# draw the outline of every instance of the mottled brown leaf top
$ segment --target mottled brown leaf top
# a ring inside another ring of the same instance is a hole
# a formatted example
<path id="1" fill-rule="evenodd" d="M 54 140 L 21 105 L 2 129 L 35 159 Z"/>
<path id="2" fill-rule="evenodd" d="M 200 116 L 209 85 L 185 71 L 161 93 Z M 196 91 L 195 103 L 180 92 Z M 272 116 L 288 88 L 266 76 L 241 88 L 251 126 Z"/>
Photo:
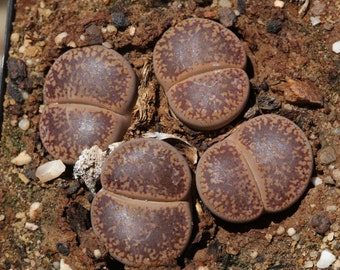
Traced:
<path id="1" fill-rule="evenodd" d="M 218 23 L 206 19 L 192 18 L 183 21 L 168 30 L 157 43 L 155 47 L 153 61 L 156 77 L 165 90 L 171 109 L 180 120 L 193 129 L 204 130 L 212 130 L 220 128 L 234 120 L 242 111 L 248 99 L 249 89 L 248 75 L 242 70 L 246 63 L 246 55 L 242 44 L 235 34 Z"/>
<path id="2" fill-rule="evenodd" d="M 40 125 L 40 136 L 44 146 L 50 154 L 68 164 L 74 163 L 84 148 L 97 145 L 101 148 L 106 148 L 110 143 L 122 139 L 130 122 L 130 110 L 135 101 L 136 89 L 136 80 L 134 72 L 128 62 L 116 52 L 101 46 L 93 46 L 69 50 L 58 58 L 52 66 L 47 75 L 43 90 L 46 107 L 41 116 Z"/>
<path id="3" fill-rule="evenodd" d="M 126 265 L 137 267 L 171 265 L 180 255 L 188 243 L 192 229 L 192 219 L 191 208 L 188 199 L 191 186 L 191 172 L 183 156 L 173 147 L 167 143 L 156 139 L 134 139 L 123 143 L 116 149 L 111 154 L 104 165 L 101 177 L 102 188 L 94 198 L 91 209 L 91 218 L 94 231 L 104 243 L 113 257 Z"/>
<path id="4" fill-rule="evenodd" d="M 310 145 L 302 130 L 291 121 L 283 117 L 275 115 L 262 115 L 242 124 L 231 136 L 207 150 L 203 155 L 198 165 L 196 174 L 197 186 L 201 198 L 211 211 L 221 218 L 233 222 L 248 222 L 258 217 L 264 212 L 276 212 L 281 211 L 289 207 L 299 199 L 307 187 L 313 170 L 313 157 Z"/>

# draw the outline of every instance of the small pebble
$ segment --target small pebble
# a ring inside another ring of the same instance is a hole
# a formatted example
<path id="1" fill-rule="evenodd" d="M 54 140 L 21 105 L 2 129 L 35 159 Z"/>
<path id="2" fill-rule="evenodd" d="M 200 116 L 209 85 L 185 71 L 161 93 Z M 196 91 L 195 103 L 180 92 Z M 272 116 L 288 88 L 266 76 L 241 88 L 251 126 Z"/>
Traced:
<path id="1" fill-rule="evenodd" d="M 308 260 L 310 261 L 305 261 L 303 265 L 303 267 L 308 269 L 309 268 L 313 268 L 314 265 L 312 261 Z"/>
<path id="2" fill-rule="evenodd" d="M 282 25 L 280 20 L 270 20 L 267 22 L 266 29 L 268 33 L 277 34 L 282 29 Z"/>
<path id="3" fill-rule="evenodd" d="M 330 232 L 327 236 L 327 241 L 331 242 L 332 241 L 333 241 L 335 233 L 334 232 Z"/>
<path id="4" fill-rule="evenodd" d="M 293 240 L 297 242 L 300 240 L 300 234 L 294 234 L 292 237 Z"/>
<path id="5" fill-rule="evenodd" d="M 324 179 L 325 184 L 331 185 L 335 185 L 335 183 L 334 179 L 330 176 L 326 176 Z"/>
<path id="6" fill-rule="evenodd" d="M 27 76 L 27 68 L 25 63 L 23 60 L 11 57 L 10 57 L 7 62 L 7 64 L 9 75 L 11 80 L 17 82 L 15 83 L 19 83 L 23 81 Z"/>
<path id="7" fill-rule="evenodd" d="M 311 224 L 314 230 L 318 233 L 323 235 L 324 234 L 329 230 L 331 223 L 330 218 L 329 220 L 328 216 L 323 213 L 322 213 L 315 215 L 312 217 Z"/>
<path id="8" fill-rule="evenodd" d="M 102 43 L 103 46 L 109 49 L 112 49 L 113 47 L 114 46 L 110 43 L 106 41 Z"/>
<path id="9" fill-rule="evenodd" d="M 68 33 L 67 32 L 63 32 L 59 34 L 55 37 L 55 42 L 57 46 L 61 45 L 63 41 L 63 39 L 67 37 L 68 35 Z"/>
<path id="10" fill-rule="evenodd" d="M 50 161 L 38 167 L 36 171 L 36 177 L 38 177 L 40 181 L 44 183 L 54 179 L 60 176 L 66 169 L 66 167 L 61 160 L 53 160 L 55 161 Z"/>
<path id="11" fill-rule="evenodd" d="M 335 161 L 336 161 L 336 154 L 334 148 L 331 146 L 324 146 L 326 147 L 322 147 L 318 152 L 319 159 L 322 165 L 327 165 Z"/>
<path id="12" fill-rule="evenodd" d="M 272 234 L 268 234 L 268 232 L 265 236 L 265 237 L 268 242 L 271 242 L 273 237 Z"/>
<path id="13" fill-rule="evenodd" d="M 287 234 L 290 236 L 293 236 L 296 232 L 295 228 L 290 228 L 287 230 Z"/>
<path id="14" fill-rule="evenodd" d="M 340 127 L 338 127 L 336 128 L 331 132 L 335 135 L 340 135 Z"/>
<path id="15" fill-rule="evenodd" d="M 20 104 L 24 102 L 24 100 L 23 96 L 22 91 L 20 91 L 17 85 L 13 83 L 10 82 L 8 85 L 7 90 L 10 97 L 13 98 L 16 103 Z"/>
<path id="16" fill-rule="evenodd" d="M 311 258 L 312 259 L 316 259 L 317 258 L 319 254 L 316 250 L 312 250 L 309 254 Z"/>
<path id="17" fill-rule="evenodd" d="M 327 250 L 323 250 L 321 253 L 320 259 L 318 261 L 316 266 L 319 268 L 323 269 L 328 268 L 334 261 L 335 263 L 336 258 L 330 251 L 326 249 Z"/>
<path id="18" fill-rule="evenodd" d="M 5 215 L 1 214 L 0 217 L 0 221 L 6 220 L 5 219 Z"/>
<path id="19" fill-rule="evenodd" d="M 253 259 L 257 258 L 258 254 L 258 252 L 256 251 L 251 251 L 250 254 L 251 258 Z"/>
<path id="20" fill-rule="evenodd" d="M 39 202 L 33 202 L 30 207 L 29 214 L 30 219 L 33 221 L 37 220 L 40 216 L 42 212 L 42 204 Z"/>
<path id="21" fill-rule="evenodd" d="M 330 31 L 334 28 L 334 25 L 332 23 L 326 22 L 325 22 L 323 26 L 325 30 Z"/>
<path id="22" fill-rule="evenodd" d="M 132 27 L 129 27 L 129 34 L 130 36 L 134 36 L 136 31 L 136 28 L 134 26 L 130 26 Z"/>
<path id="23" fill-rule="evenodd" d="M 228 8 L 221 8 L 219 12 L 219 20 L 225 27 L 229 27 L 233 26 L 235 22 L 237 17 L 235 13 L 232 9 Z"/>
<path id="24" fill-rule="evenodd" d="M 17 219 L 21 219 L 25 218 L 26 215 L 25 212 L 18 212 L 17 214 L 16 212 L 15 218 Z"/>
<path id="25" fill-rule="evenodd" d="M 39 226 L 35 224 L 30 222 L 26 222 L 25 225 L 25 229 L 27 229 L 31 231 L 36 231 L 39 227 Z"/>
<path id="26" fill-rule="evenodd" d="M 22 173 L 18 173 L 18 176 L 21 181 L 22 181 L 26 184 L 30 183 L 30 179 L 27 177 L 26 176 L 26 175 Z"/>
<path id="27" fill-rule="evenodd" d="M 292 104 L 298 105 L 302 105 L 315 106 L 319 107 L 323 106 L 323 96 L 320 90 L 312 81 L 308 80 L 295 80 L 288 78 L 287 81 L 287 86 L 285 90 L 284 91 L 284 96 L 285 100 Z"/>
<path id="28" fill-rule="evenodd" d="M 56 261 L 52 263 L 53 268 L 59 270 L 60 268 L 60 262 L 58 261 Z"/>
<path id="29" fill-rule="evenodd" d="M 11 164 L 12 163 L 18 166 L 22 166 L 30 163 L 32 160 L 31 156 L 26 153 L 26 151 L 21 152 L 18 156 L 17 156 L 11 160 Z"/>
<path id="30" fill-rule="evenodd" d="M 58 248 L 59 253 L 65 256 L 68 256 L 70 252 L 69 245 L 68 243 L 61 242 L 57 242 L 56 245 L 57 250 Z"/>
<path id="31" fill-rule="evenodd" d="M 115 27 L 120 30 L 124 30 L 130 25 L 130 21 L 126 15 L 121 11 L 118 11 L 111 13 L 112 22 Z"/>
<path id="32" fill-rule="evenodd" d="M 116 33 L 117 32 L 117 28 L 113 25 L 109 24 L 107 27 L 107 31 L 110 33 Z"/>
<path id="33" fill-rule="evenodd" d="M 24 118 L 21 120 L 20 120 L 18 124 L 19 128 L 25 131 L 29 129 L 30 125 L 30 123 L 28 119 Z"/>
<path id="34" fill-rule="evenodd" d="M 333 52 L 338 53 L 340 53 L 340 40 L 338 41 L 337 41 L 332 44 L 332 48 Z"/>
<path id="35" fill-rule="evenodd" d="M 61 259 L 60 262 L 60 270 L 72 270 L 72 269 L 69 265 L 65 263 L 64 259 Z"/>
<path id="36" fill-rule="evenodd" d="M 282 235 L 285 231 L 285 228 L 283 226 L 279 226 L 277 230 L 276 231 L 277 236 L 278 235 Z"/>
<path id="37" fill-rule="evenodd" d="M 337 206 L 335 205 L 331 205 L 326 207 L 326 211 L 331 212 L 335 212 L 337 210 Z"/>
<path id="38" fill-rule="evenodd" d="M 322 179 L 319 177 L 312 177 L 311 179 L 311 183 L 315 186 L 321 185 L 322 183 Z"/>
<path id="39" fill-rule="evenodd" d="M 334 169 L 332 172 L 332 176 L 335 181 L 340 181 L 340 169 L 336 168 L 338 169 Z"/>
<path id="40" fill-rule="evenodd" d="M 100 259 L 102 255 L 100 250 L 99 249 L 95 249 L 93 252 L 94 256 L 96 259 Z"/>
<path id="41" fill-rule="evenodd" d="M 312 26 L 315 26 L 321 23 L 320 19 L 317 17 L 310 17 L 311 22 Z"/>
<path id="42" fill-rule="evenodd" d="M 279 0 L 275 0 L 274 3 L 274 7 L 283 8 L 285 3 L 284 2 L 284 1 Z"/>
<path id="43" fill-rule="evenodd" d="M 219 6 L 224 7 L 231 8 L 232 6 L 232 5 L 230 0 L 219 0 Z"/>
<path id="44" fill-rule="evenodd" d="M 323 13 L 326 6 L 326 4 L 325 3 L 321 3 L 319 0 L 317 0 L 313 2 L 313 6 L 311 8 L 311 13 L 315 16 L 321 15 Z"/>
<path id="45" fill-rule="evenodd" d="M 20 34 L 18 33 L 12 33 L 10 37 L 10 39 L 11 43 L 15 44 L 19 42 L 20 38 Z"/>

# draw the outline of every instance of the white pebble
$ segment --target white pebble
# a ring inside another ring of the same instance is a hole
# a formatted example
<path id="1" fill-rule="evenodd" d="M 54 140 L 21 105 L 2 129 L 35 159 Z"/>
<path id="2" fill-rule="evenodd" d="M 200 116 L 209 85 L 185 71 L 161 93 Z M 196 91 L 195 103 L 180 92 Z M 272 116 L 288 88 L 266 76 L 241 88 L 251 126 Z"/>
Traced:
<path id="1" fill-rule="evenodd" d="M 275 0 L 274 4 L 274 8 L 275 7 L 283 8 L 285 3 L 284 2 L 279 0 Z"/>
<path id="2" fill-rule="evenodd" d="M 318 186 L 318 185 L 322 184 L 322 179 L 319 177 L 313 177 L 312 176 L 311 181 L 314 186 Z"/>
<path id="3" fill-rule="evenodd" d="M 32 231 L 35 231 L 39 228 L 38 225 L 35 224 L 30 222 L 26 222 L 25 225 L 25 229 Z"/>
<path id="4" fill-rule="evenodd" d="M 312 26 L 315 26 L 321 23 L 320 19 L 317 17 L 312 17 L 310 18 Z"/>
<path id="5" fill-rule="evenodd" d="M 316 266 L 321 269 L 328 268 L 336 259 L 336 258 L 331 252 L 326 249 L 321 252 L 321 255 L 318 261 Z"/>
<path id="6" fill-rule="evenodd" d="M 63 32 L 59 34 L 55 37 L 55 41 L 56 45 L 61 45 L 64 38 L 65 38 L 69 35 L 68 34 L 67 32 Z"/>
<path id="7" fill-rule="evenodd" d="M 73 41 L 71 41 L 66 45 L 71 48 L 76 48 L 77 46 L 75 42 Z"/>
<path id="8" fill-rule="evenodd" d="M 33 221 L 37 220 L 42 212 L 42 204 L 39 202 L 35 202 L 31 204 L 29 212 L 30 219 Z"/>
<path id="9" fill-rule="evenodd" d="M 25 119 L 20 120 L 18 124 L 19 128 L 25 131 L 29 129 L 30 125 L 30 123 L 28 119 L 24 118 Z"/>
<path id="10" fill-rule="evenodd" d="M 61 259 L 60 262 L 60 270 L 72 270 L 72 269 L 69 265 L 64 262 L 64 259 Z"/>
<path id="11" fill-rule="evenodd" d="M 110 33 L 116 33 L 117 32 L 117 28 L 113 25 L 109 24 L 107 27 L 107 31 Z"/>
<path id="12" fill-rule="evenodd" d="M 293 228 L 289 228 L 287 231 L 287 233 L 289 236 L 293 236 L 296 232 L 297 231 Z"/>
<path id="13" fill-rule="evenodd" d="M 0 217 L 0 221 L 6 220 L 5 219 L 5 215 L 1 214 Z"/>
<path id="14" fill-rule="evenodd" d="M 106 41 L 107 42 L 103 42 L 102 45 L 107 48 L 110 49 L 114 48 L 113 47 L 113 45 Z"/>
<path id="15" fill-rule="evenodd" d="M 95 249 L 93 252 L 95 258 L 97 259 L 101 258 L 102 255 L 100 250 L 99 249 Z"/>
<path id="16" fill-rule="evenodd" d="M 55 161 L 50 161 L 38 167 L 36 171 L 36 178 L 37 176 L 42 183 L 47 182 L 56 178 L 60 176 L 66 169 L 66 167 L 61 160 L 53 160 Z"/>
<path id="17" fill-rule="evenodd" d="M 136 28 L 134 26 L 130 26 L 129 29 L 129 34 L 130 36 L 134 36 L 135 34 Z"/>
<path id="18" fill-rule="evenodd" d="M 32 160 L 31 156 L 26 153 L 26 151 L 22 151 L 24 152 L 19 153 L 19 155 L 12 159 L 11 162 L 12 163 L 18 166 L 22 166 L 30 163 Z"/>
<path id="19" fill-rule="evenodd" d="M 334 232 L 330 232 L 327 236 L 327 240 L 329 241 L 333 241 L 335 233 Z"/>
<path id="20" fill-rule="evenodd" d="M 338 41 L 337 41 L 332 44 L 332 48 L 333 52 L 338 53 L 340 53 L 340 40 Z"/>

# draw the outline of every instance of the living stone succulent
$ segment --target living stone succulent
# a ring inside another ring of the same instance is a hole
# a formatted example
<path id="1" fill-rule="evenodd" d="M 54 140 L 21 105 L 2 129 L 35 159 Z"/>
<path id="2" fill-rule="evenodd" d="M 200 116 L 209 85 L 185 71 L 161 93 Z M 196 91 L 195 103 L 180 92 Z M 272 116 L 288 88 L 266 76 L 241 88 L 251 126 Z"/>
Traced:
<path id="1" fill-rule="evenodd" d="M 48 73 L 45 82 L 43 92 L 46 106 L 41 115 L 39 128 L 40 136 L 44 146 L 52 156 L 68 164 L 73 164 L 77 159 L 83 149 L 95 145 L 105 149 L 112 142 L 121 140 L 130 124 L 130 112 L 136 98 L 136 77 L 129 63 L 119 53 L 101 46 L 91 46 L 69 50 L 58 58 L 54 63 Z"/>
<path id="2" fill-rule="evenodd" d="M 180 120 L 193 129 L 202 130 L 212 130 L 220 128 L 231 122 L 241 113 L 247 102 L 249 93 L 249 82 L 248 77 L 244 70 L 246 63 L 246 54 L 242 44 L 235 34 L 220 24 L 206 19 L 192 18 L 183 21 L 166 31 L 155 47 L 153 61 L 156 77 L 164 89 L 171 109 Z"/>

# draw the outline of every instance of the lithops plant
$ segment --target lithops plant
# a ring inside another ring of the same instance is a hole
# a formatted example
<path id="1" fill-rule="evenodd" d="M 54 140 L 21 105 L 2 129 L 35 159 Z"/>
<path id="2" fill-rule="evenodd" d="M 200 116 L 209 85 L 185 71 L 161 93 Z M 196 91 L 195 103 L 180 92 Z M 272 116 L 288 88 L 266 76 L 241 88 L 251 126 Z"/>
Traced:
<path id="1" fill-rule="evenodd" d="M 112 152 L 104 165 L 101 177 L 102 188 L 94 198 L 91 208 L 91 220 L 94 231 L 106 246 L 113 257 L 124 264 L 137 267 L 165 265 L 169 264 L 179 256 L 186 246 L 190 237 L 192 228 L 192 216 L 189 202 L 187 201 L 191 185 L 191 172 L 183 156 L 173 147 L 165 142 L 155 139 L 133 139 L 122 144 Z"/>
<path id="2" fill-rule="evenodd" d="M 41 141 L 50 154 L 68 164 L 74 164 L 82 150 L 93 145 L 97 145 L 102 148 L 106 148 L 109 144 L 122 138 L 130 123 L 130 112 L 135 101 L 136 91 L 136 77 L 129 63 L 119 53 L 101 46 L 91 46 L 69 50 L 58 58 L 52 66 L 47 75 L 43 89 L 44 99 L 46 106 L 42 113 L 39 126 Z"/>
<path id="3" fill-rule="evenodd" d="M 244 70 L 246 63 L 246 54 L 242 44 L 235 34 L 218 23 L 206 19 L 192 18 L 183 21 L 166 31 L 155 47 L 153 55 L 153 64 L 156 77 L 164 89 L 171 109 L 177 117 L 189 127 L 200 130 L 212 130 L 220 128 L 234 120 L 241 112 L 245 106 L 249 93 L 249 84 L 248 77 Z"/>
<path id="4" fill-rule="evenodd" d="M 304 192 L 309 183 L 313 167 L 313 158 L 310 145 L 302 130 L 288 119 L 277 115 L 270 114 L 257 117 L 244 123 L 230 136 L 209 148 L 202 156 L 198 164 L 196 173 L 197 189 L 202 200 L 211 212 L 222 219 L 231 222 L 247 222 L 255 219 L 265 212 L 272 213 L 284 210 L 296 202 Z"/>

